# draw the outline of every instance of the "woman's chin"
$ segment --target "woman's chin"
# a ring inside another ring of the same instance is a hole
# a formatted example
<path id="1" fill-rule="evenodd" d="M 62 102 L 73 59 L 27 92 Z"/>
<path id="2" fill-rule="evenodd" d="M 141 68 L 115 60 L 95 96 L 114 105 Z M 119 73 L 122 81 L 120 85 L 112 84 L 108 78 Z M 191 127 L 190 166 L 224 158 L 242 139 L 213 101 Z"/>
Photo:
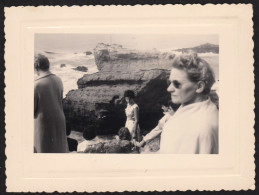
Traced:
<path id="1" fill-rule="evenodd" d="M 178 99 L 171 97 L 171 101 L 175 104 L 181 104 L 181 103 Z"/>

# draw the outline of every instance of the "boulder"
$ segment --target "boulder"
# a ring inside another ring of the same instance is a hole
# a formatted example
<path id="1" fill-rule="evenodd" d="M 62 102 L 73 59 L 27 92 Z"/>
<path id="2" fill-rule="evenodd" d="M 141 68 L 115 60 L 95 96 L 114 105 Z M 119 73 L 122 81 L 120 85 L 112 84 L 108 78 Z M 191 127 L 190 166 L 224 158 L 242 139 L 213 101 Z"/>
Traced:
<path id="1" fill-rule="evenodd" d="M 60 66 L 61 68 L 66 67 L 66 64 L 61 64 Z"/>
<path id="2" fill-rule="evenodd" d="M 90 51 L 86 51 L 85 54 L 87 55 L 91 55 L 93 53 Z"/>
<path id="3" fill-rule="evenodd" d="M 84 66 L 79 66 L 75 68 L 72 69 L 79 71 L 86 72 L 88 71 L 88 68 Z"/>
<path id="4" fill-rule="evenodd" d="M 94 50 L 95 62 L 97 66 L 99 71 L 125 71 L 123 70 L 131 71 L 140 70 L 140 69 L 144 70 L 148 70 L 156 68 L 166 69 L 170 69 L 172 61 L 175 55 L 174 53 L 170 52 L 160 52 L 154 49 L 149 51 L 141 51 L 124 48 L 120 45 L 114 44 L 111 45 L 107 44 L 99 43 Z"/>
<path id="5" fill-rule="evenodd" d="M 99 124 L 96 133 L 97 135 L 117 133 L 119 129 L 125 125 L 126 118 L 125 113 L 126 103 L 123 97 L 125 90 L 133 90 L 136 96 L 135 100 L 140 109 L 140 129 L 150 130 L 157 125 L 158 120 L 163 116 L 162 111 L 159 103 L 170 100 L 170 95 L 167 91 L 167 81 L 170 71 L 162 69 L 154 69 L 152 70 L 140 70 L 132 72 L 128 71 L 106 72 L 100 72 L 93 74 L 87 74 L 78 80 L 78 90 L 73 90 L 69 92 L 63 102 L 64 111 L 68 125 L 72 130 L 79 131 L 83 131 L 88 126 Z M 102 117 L 103 114 L 106 117 Z"/>

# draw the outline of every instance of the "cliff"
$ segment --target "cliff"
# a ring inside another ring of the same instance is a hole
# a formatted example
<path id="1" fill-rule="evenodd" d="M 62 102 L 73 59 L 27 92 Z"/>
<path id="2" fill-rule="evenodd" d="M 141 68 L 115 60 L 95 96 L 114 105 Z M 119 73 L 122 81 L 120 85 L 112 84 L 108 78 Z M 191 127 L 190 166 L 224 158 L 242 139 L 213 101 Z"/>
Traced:
<path id="1" fill-rule="evenodd" d="M 174 50 L 175 51 L 181 52 L 185 53 L 190 51 L 190 50 L 196 53 L 217 53 L 218 55 L 219 51 L 219 45 L 209 44 L 211 43 L 205 43 L 207 44 L 202 44 L 202 45 L 190 48 L 185 48 Z"/>
<path id="2" fill-rule="evenodd" d="M 104 129 L 97 129 L 96 135 L 117 133 L 118 129 L 124 126 L 126 120 L 125 113 L 126 104 L 124 100 L 123 95 L 125 90 L 133 90 L 136 95 L 136 102 L 140 108 L 140 125 L 142 129 L 149 130 L 156 126 L 157 122 L 161 117 L 162 113 L 159 102 L 169 100 L 171 95 L 166 91 L 167 87 L 167 79 L 169 75 L 169 70 L 157 69 L 151 70 L 126 71 L 108 72 L 100 72 L 90 75 L 86 75 L 82 78 L 78 80 L 78 90 L 73 90 L 69 92 L 63 102 L 68 127 L 77 131 L 87 131 L 87 127 L 100 123 L 100 115 L 105 112 L 109 120 L 103 125 Z"/>
<path id="3" fill-rule="evenodd" d="M 146 51 L 140 51 L 124 48 L 120 45 L 115 44 L 111 45 L 101 43 L 96 46 L 94 50 L 95 62 L 97 66 L 99 71 L 125 71 L 123 70 L 133 71 L 141 69 L 146 70 L 157 68 L 166 69 L 170 69 L 170 63 L 174 57 L 174 54 L 170 52 L 160 52 L 156 50 Z"/>

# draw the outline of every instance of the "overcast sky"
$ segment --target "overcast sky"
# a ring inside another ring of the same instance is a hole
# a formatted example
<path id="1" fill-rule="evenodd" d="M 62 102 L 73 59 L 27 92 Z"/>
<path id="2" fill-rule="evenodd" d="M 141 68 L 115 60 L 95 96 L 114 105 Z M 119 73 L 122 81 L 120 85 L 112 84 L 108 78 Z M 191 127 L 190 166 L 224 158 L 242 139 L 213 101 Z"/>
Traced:
<path id="1" fill-rule="evenodd" d="M 38 50 L 60 52 L 80 52 L 91 51 L 95 48 L 98 43 L 115 44 L 120 44 L 127 48 L 141 50 L 149 50 L 155 48 L 165 50 L 179 48 L 185 48 L 197 46 L 206 43 L 218 44 L 218 35 L 214 34 L 185 35 L 173 34 L 155 34 L 157 35 L 143 34 L 83 34 L 35 34 L 35 49 Z"/>

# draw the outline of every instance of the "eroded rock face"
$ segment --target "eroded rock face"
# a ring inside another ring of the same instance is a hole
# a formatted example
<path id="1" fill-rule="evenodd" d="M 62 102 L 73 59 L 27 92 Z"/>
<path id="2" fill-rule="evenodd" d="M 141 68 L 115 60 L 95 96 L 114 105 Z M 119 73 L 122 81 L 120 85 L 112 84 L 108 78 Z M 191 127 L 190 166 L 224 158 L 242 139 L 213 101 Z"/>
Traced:
<path id="1" fill-rule="evenodd" d="M 124 48 L 120 45 L 116 45 L 98 44 L 94 50 L 95 62 L 100 72 L 86 75 L 77 81 L 78 90 L 73 90 L 69 92 L 64 100 L 64 110 L 67 122 L 67 126 L 76 131 L 85 132 L 86 137 L 90 139 L 94 134 L 91 127 L 95 127 L 95 134 L 99 135 L 117 133 L 119 129 L 125 125 L 126 118 L 125 113 L 126 103 L 123 97 L 125 90 L 133 90 L 136 95 L 136 102 L 140 109 L 140 125 L 143 130 L 149 130 L 156 126 L 157 121 L 161 118 L 162 114 L 159 103 L 162 101 L 167 101 L 171 98 L 167 90 L 167 79 L 169 75 L 170 64 L 174 57 L 174 53 L 162 53 L 155 50 L 144 52 Z M 99 115 L 105 111 L 107 118 L 101 118 Z"/>
<path id="2" fill-rule="evenodd" d="M 101 43 L 96 46 L 94 50 L 95 61 L 97 66 L 100 71 L 125 71 L 123 70 L 133 71 L 141 69 L 144 70 L 148 70 L 156 68 L 166 69 L 170 69 L 171 63 L 174 57 L 174 53 L 165 52 L 163 53 L 156 50 L 147 51 L 147 52 L 128 49 L 124 48 L 120 45 L 115 44 L 111 45 Z"/>
<path id="3" fill-rule="evenodd" d="M 155 69 L 153 70 L 142 70 L 131 72 L 127 71 L 121 72 L 100 72 L 89 75 L 84 75 L 84 77 L 78 80 L 78 90 L 73 90 L 69 92 L 63 102 L 67 122 L 69 127 L 74 130 L 83 132 L 87 126 L 99 124 L 103 126 L 97 129 L 97 135 L 117 133 L 119 129 L 125 125 L 126 118 L 125 113 L 126 103 L 123 97 L 125 90 L 133 90 L 136 96 L 135 101 L 138 105 L 140 109 L 140 127 L 144 130 L 149 130 L 156 126 L 157 122 L 162 117 L 162 111 L 158 102 L 170 100 L 170 96 L 167 90 L 167 79 L 170 72 L 169 70 Z M 105 110 L 108 118 L 104 119 L 99 117 Z"/>
<path id="4" fill-rule="evenodd" d="M 120 128 L 124 126 L 126 121 L 125 111 L 126 105 L 123 97 L 125 90 L 134 90 L 136 97 L 135 101 L 140 108 L 139 115 L 140 130 L 148 132 L 154 128 L 159 120 L 163 116 L 160 103 L 170 101 L 170 95 L 167 91 L 168 86 L 167 81 L 169 77 L 171 67 L 171 63 L 174 57 L 174 53 L 162 53 L 156 50 L 146 52 L 128 49 L 124 48 L 120 45 L 116 45 L 98 44 L 94 50 L 95 62 L 100 72 L 92 74 L 86 74 L 77 81 L 78 89 L 69 92 L 63 102 L 64 110 L 68 128 L 77 131 L 84 132 L 85 137 L 89 140 L 99 135 L 116 134 Z M 101 116 L 105 112 L 105 117 Z M 213 99 L 217 100 L 216 95 Z"/>

